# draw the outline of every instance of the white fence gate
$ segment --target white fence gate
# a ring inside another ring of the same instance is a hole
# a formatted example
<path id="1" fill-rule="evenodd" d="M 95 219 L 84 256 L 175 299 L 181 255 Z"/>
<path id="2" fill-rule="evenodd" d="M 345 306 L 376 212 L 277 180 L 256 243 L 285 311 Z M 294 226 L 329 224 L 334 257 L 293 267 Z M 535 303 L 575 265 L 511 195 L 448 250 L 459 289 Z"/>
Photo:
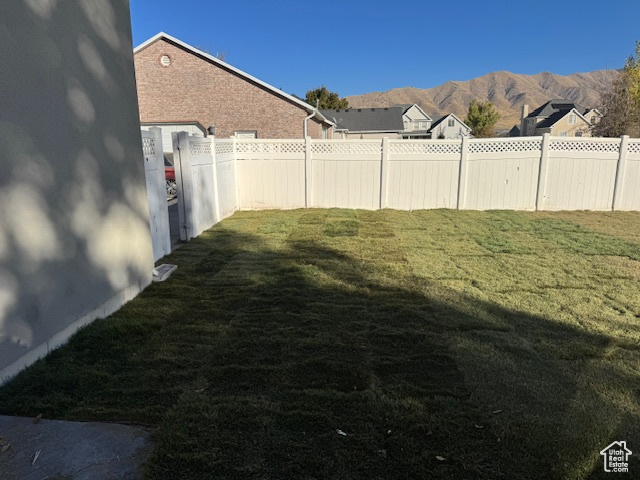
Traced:
<path id="1" fill-rule="evenodd" d="M 171 253 L 169 217 L 166 193 L 166 186 L 161 132 L 159 128 L 150 128 L 149 131 L 141 130 L 147 191 L 154 262 Z"/>
<path id="2" fill-rule="evenodd" d="M 232 166 L 230 154 L 225 158 L 221 155 L 220 161 L 216 161 L 213 139 L 194 136 L 190 136 L 185 132 L 173 133 L 174 156 L 178 196 L 180 232 L 181 240 L 186 241 L 199 235 L 219 221 L 236 210 L 235 186 L 235 172 Z M 218 170 L 221 175 L 221 182 L 218 181 Z"/>

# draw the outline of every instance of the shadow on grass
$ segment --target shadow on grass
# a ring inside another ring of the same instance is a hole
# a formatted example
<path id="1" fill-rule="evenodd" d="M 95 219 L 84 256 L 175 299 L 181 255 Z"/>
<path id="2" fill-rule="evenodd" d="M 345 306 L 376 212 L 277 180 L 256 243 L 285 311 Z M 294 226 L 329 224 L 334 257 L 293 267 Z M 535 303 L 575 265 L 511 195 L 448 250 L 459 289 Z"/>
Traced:
<path id="1" fill-rule="evenodd" d="M 506 309 L 413 274 L 401 248 L 392 241 L 393 231 L 378 215 L 354 221 L 351 212 L 308 211 L 265 221 L 249 213 L 233 217 L 182 248 L 168 260 L 181 266 L 171 281 L 153 286 L 115 315 L 83 330 L 68 344 L 25 372 L 0 391 L 0 413 L 90 420 L 129 421 L 156 425 L 156 449 L 147 466 L 147 478 L 226 478 L 375 479 L 442 478 L 577 479 L 602 476 L 598 451 L 616 439 L 639 445 L 638 380 L 624 362 L 639 352 L 617 346 L 617 340 L 544 318 Z"/>

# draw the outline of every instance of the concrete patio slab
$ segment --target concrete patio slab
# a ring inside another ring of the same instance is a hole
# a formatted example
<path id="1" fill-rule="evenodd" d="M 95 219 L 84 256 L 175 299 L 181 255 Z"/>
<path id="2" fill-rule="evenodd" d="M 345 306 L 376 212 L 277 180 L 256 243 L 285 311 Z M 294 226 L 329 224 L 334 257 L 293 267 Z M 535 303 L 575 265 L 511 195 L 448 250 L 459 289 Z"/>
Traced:
<path id="1" fill-rule="evenodd" d="M 98 479 L 113 480 L 138 479 L 142 477 L 141 466 L 151 449 L 150 432 L 144 428 L 113 424 L 85 422 L 76 422 L 42 419 L 34 423 L 34 419 L 21 417 L 0 416 L 0 478 L 4 480 L 93 480 Z"/>

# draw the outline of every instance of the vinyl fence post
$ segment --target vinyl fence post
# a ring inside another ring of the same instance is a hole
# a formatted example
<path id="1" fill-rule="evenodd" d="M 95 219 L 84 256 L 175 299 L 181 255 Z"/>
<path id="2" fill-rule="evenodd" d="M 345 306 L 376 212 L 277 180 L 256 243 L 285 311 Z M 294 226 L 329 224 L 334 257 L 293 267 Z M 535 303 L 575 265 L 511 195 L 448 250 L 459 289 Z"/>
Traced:
<path id="1" fill-rule="evenodd" d="M 213 173 L 214 199 L 215 204 L 214 208 L 215 218 L 215 223 L 221 222 L 221 214 L 219 198 L 219 188 L 217 171 L 216 154 L 215 150 L 216 146 L 215 141 L 216 140 L 214 135 L 208 135 L 211 140 L 211 150 Z"/>
<path id="2" fill-rule="evenodd" d="M 387 208 L 388 196 L 387 198 L 388 184 L 389 158 L 389 138 L 385 136 L 382 140 L 381 162 L 380 185 L 380 194 L 379 209 Z"/>
<path id="3" fill-rule="evenodd" d="M 311 162 L 312 158 L 312 142 L 311 138 L 307 136 L 305 139 L 305 208 L 309 208 L 312 200 L 312 187 L 311 180 L 312 166 Z"/>
<path id="4" fill-rule="evenodd" d="M 550 140 L 550 133 L 545 133 L 542 138 L 541 147 L 541 154 L 538 172 L 538 181 L 536 193 L 535 211 L 543 210 L 544 202 L 544 197 L 546 189 L 548 167 L 548 163 Z"/>
<path id="5" fill-rule="evenodd" d="M 469 141 L 469 137 L 463 135 L 461 142 L 461 154 L 460 158 L 458 182 L 457 202 L 456 209 L 464 209 L 465 204 L 466 188 L 467 164 L 468 159 Z"/>
<path id="6" fill-rule="evenodd" d="M 614 211 L 619 209 L 622 201 L 624 183 L 625 179 L 629 137 L 628 135 L 622 135 L 619 150 L 619 156 L 616 169 L 616 173 L 613 193 L 612 210 Z"/>
<path id="7" fill-rule="evenodd" d="M 232 141 L 232 153 L 234 173 L 235 193 L 235 209 L 236 211 L 240 210 L 240 199 L 239 184 L 238 163 L 238 159 L 236 143 L 236 138 L 234 137 Z"/>

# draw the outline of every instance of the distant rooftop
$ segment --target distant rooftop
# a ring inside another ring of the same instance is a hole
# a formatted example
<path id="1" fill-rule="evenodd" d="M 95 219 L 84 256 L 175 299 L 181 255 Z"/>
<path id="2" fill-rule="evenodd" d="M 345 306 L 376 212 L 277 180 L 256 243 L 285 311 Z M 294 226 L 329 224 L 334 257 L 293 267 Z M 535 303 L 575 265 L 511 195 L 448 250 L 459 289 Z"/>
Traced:
<path id="1" fill-rule="evenodd" d="M 347 129 L 353 132 L 366 131 L 399 132 L 404 130 L 402 117 L 407 108 L 404 106 L 396 106 L 394 107 L 366 108 L 330 109 L 326 109 L 320 110 L 321 114 L 330 120 L 335 122 L 338 128 Z"/>
<path id="2" fill-rule="evenodd" d="M 549 117 L 560 112 L 566 112 L 574 108 L 582 115 L 591 109 L 580 104 L 563 99 L 553 99 L 544 104 L 533 111 L 526 118 L 543 117 Z M 556 114 L 556 121 L 558 118 Z"/>

